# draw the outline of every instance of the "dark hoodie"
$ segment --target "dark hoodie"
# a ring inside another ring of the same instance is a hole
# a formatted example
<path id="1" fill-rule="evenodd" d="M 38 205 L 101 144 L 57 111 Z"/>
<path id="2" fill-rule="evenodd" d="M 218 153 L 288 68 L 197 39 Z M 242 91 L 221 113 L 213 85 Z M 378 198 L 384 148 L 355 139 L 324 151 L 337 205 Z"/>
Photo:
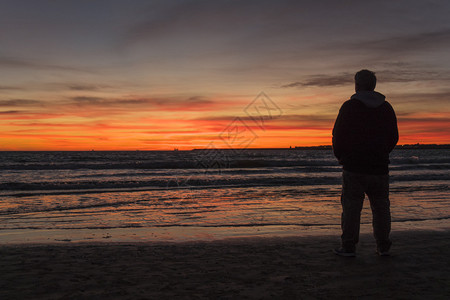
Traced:
<path id="1" fill-rule="evenodd" d="M 385 96 L 380 93 L 373 91 L 359 91 L 343 104 L 340 110 L 333 129 L 333 150 L 335 155 L 344 169 L 353 172 L 367 174 L 388 174 L 389 154 L 398 142 L 398 131 L 395 113 L 391 105 L 385 100 Z"/>

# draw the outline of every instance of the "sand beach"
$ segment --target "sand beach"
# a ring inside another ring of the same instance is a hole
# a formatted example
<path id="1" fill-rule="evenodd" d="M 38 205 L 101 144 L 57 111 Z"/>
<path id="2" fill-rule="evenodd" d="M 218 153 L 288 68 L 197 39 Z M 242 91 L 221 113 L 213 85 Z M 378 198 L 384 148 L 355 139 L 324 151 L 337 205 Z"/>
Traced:
<path id="1" fill-rule="evenodd" d="M 378 257 L 375 253 L 375 245 L 371 234 L 362 234 L 356 258 L 344 258 L 334 255 L 331 250 L 340 240 L 335 236 L 284 237 L 274 238 L 240 238 L 210 241 L 138 243 L 115 243 L 17 244 L 4 245 L 0 247 L 0 299 L 7 299 L 316 299 L 447 299 L 450 295 L 450 231 L 398 231 L 393 233 L 394 246 L 390 257 Z"/>

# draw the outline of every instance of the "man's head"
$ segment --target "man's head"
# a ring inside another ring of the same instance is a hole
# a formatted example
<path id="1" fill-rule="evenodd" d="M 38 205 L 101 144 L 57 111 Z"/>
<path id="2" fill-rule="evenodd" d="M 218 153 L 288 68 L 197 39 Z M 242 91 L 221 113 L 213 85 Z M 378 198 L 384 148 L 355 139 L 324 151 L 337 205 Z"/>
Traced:
<path id="1" fill-rule="evenodd" d="M 364 69 L 355 74 L 355 90 L 356 92 L 361 91 L 374 91 L 376 84 L 376 77 L 374 72 Z"/>

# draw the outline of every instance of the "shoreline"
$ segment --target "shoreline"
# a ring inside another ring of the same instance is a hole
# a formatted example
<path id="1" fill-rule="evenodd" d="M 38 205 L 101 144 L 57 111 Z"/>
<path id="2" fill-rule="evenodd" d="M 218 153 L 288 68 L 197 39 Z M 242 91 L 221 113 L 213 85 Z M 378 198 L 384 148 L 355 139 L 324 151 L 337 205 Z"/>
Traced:
<path id="1" fill-rule="evenodd" d="M 112 297 L 116 299 L 148 298 L 157 299 L 209 299 L 214 298 L 227 299 L 238 298 L 261 299 L 291 299 L 362 298 L 366 299 L 387 298 L 417 299 L 426 297 L 445 298 L 450 294 L 450 230 L 433 231 L 423 230 L 410 230 L 392 232 L 393 245 L 391 257 L 379 257 L 374 254 L 375 242 L 371 234 L 362 234 L 355 258 L 345 258 L 334 255 L 331 250 L 339 245 L 339 236 L 271 237 L 235 238 L 210 241 L 167 242 L 87 243 L 1 245 L 0 250 L 0 280 L 1 284 L 0 297 L 4 299 L 93 298 L 108 299 Z"/>
<path id="2" fill-rule="evenodd" d="M 162 149 L 131 149 L 126 150 L 114 149 L 92 149 L 64 150 L 60 149 L 46 150 L 0 150 L 0 152 L 182 152 L 212 150 L 205 147 L 206 148 L 201 148 L 183 149 L 179 150 L 179 148 L 175 146 L 174 148 L 162 150 Z M 226 150 L 224 151 L 249 150 L 328 150 L 326 151 L 332 150 L 332 145 L 322 145 L 300 146 L 294 146 L 287 147 L 266 147 L 250 148 L 252 147 L 244 148 L 215 148 L 216 150 L 221 151 Z M 450 144 L 420 143 L 416 143 L 414 144 L 404 144 L 396 145 L 394 149 L 450 149 Z"/>
<path id="3" fill-rule="evenodd" d="M 275 238 L 295 238 L 329 236 L 340 236 L 341 230 L 339 225 L 316 225 L 312 226 L 296 225 L 230 226 L 213 227 L 203 226 L 175 226 L 151 227 L 143 227 L 84 229 L 8 229 L 0 230 L 0 246 L 5 245 L 30 245 L 63 244 L 82 244 L 123 243 L 160 243 L 171 242 L 175 243 L 194 242 L 211 242 L 230 239 Z M 446 220 L 431 220 L 392 222 L 392 233 L 398 232 L 417 231 L 450 231 L 450 223 Z M 361 234 L 372 234 L 372 225 L 368 223 L 361 223 Z"/>

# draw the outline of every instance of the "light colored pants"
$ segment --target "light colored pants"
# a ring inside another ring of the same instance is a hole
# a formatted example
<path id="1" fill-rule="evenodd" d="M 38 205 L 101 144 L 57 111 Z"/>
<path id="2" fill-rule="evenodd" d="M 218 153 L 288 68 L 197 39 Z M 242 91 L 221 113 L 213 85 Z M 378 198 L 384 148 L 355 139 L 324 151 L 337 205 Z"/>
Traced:
<path id="1" fill-rule="evenodd" d="M 343 170 L 343 184 L 341 198 L 341 202 L 343 210 L 341 219 L 342 237 L 342 246 L 349 251 L 354 251 L 355 247 L 359 240 L 360 224 L 360 218 L 365 194 L 367 194 L 370 202 L 373 217 L 372 219 L 373 231 L 377 244 L 378 250 L 383 252 L 388 251 L 392 243 L 389 238 L 391 227 L 390 202 L 389 199 L 389 174 L 379 175 L 360 174 Z"/>

